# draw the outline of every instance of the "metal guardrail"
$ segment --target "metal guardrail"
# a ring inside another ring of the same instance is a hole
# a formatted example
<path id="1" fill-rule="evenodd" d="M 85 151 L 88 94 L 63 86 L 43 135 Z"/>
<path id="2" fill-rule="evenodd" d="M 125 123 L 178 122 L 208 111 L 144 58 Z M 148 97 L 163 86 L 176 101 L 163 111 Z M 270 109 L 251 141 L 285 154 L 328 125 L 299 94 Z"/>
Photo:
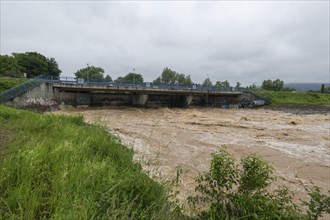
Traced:
<path id="1" fill-rule="evenodd" d="M 26 92 L 30 89 L 40 85 L 44 80 L 39 77 L 35 77 L 37 78 L 32 79 L 21 84 L 11 88 L 1 93 L 0 94 L 0 103 L 3 103 L 12 99 Z"/>
<path id="2" fill-rule="evenodd" d="M 261 95 L 257 93 L 252 90 L 248 90 L 246 89 L 241 91 L 243 91 L 243 92 L 251 94 L 259 98 L 260 99 L 265 101 L 266 103 L 266 105 L 271 104 L 272 100 L 271 99 Z"/>
<path id="3" fill-rule="evenodd" d="M 231 87 L 205 87 L 201 85 L 197 85 L 197 84 L 189 86 L 185 85 L 173 84 L 157 84 L 149 82 L 137 83 L 128 82 L 122 81 L 107 82 L 93 81 L 84 81 L 83 83 L 79 83 L 77 78 L 73 77 L 61 77 L 45 76 L 41 76 L 40 78 L 47 82 L 52 83 L 68 83 L 85 85 L 102 86 L 109 86 L 132 87 L 143 88 L 154 89 L 158 89 L 181 90 L 185 90 L 189 91 L 193 90 L 200 91 L 212 91 L 235 92 L 241 92 L 243 88 Z"/>

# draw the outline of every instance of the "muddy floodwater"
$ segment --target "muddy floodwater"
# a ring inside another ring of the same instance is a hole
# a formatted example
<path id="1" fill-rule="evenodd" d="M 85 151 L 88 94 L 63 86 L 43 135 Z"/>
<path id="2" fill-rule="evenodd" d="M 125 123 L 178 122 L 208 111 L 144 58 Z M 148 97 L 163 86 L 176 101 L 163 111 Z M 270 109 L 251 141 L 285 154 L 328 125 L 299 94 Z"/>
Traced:
<path id="1" fill-rule="evenodd" d="M 179 198 L 183 202 L 187 196 L 194 192 L 194 178 L 204 171 L 208 170 L 212 153 L 224 146 L 239 159 L 249 154 L 254 153 L 259 155 L 274 167 L 277 178 L 276 185 L 286 185 L 296 193 L 296 199 L 306 199 L 307 194 L 305 188 L 314 185 L 321 187 L 322 191 L 329 190 L 330 181 L 330 114 L 313 114 L 305 115 L 293 114 L 267 109 L 226 109 L 204 108 L 174 109 L 103 108 L 82 108 L 63 110 L 56 114 L 83 115 L 87 123 L 98 123 L 106 126 L 110 132 L 116 135 L 126 144 L 132 147 L 135 152 L 135 159 L 141 162 L 145 170 L 152 176 L 162 180 L 175 179 L 178 169 L 182 171 L 179 187 L 180 191 Z"/>

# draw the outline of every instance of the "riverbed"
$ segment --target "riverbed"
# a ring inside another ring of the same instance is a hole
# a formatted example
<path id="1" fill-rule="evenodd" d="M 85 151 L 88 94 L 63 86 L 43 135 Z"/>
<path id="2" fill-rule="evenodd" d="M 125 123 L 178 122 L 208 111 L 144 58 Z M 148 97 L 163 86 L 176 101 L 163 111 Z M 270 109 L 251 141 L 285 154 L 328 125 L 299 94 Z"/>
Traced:
<path id="1" fill-rule="evenodd" d="M 324 191 L 329 190 L 330 180 L 330 114 L 297 114 L 269 109 L 235 109 L 201 108 L 175 109 L 164 108 L 156 109 L 126 108 L 82 108 L 61 110 L 55 114 L 82 115 L 87 123 L 100 124 L 104 126 L 113 134 L 119 137 L 125 144 L 134 149 L 135 154 L 134 159 L 142 163 L 144 169 L 151 176 L 161 181 L 166 181 L 175 179 L 178 171 L 182 172 L 178 188 L 180 192 L 178 196 L 180 201 L 185 201 L 186 197 L 194 192 L 194 178 L 209 168 L 212 153 L 224 147 L 239 160 L 249 154 L 258 154 L 275 168 L 274 174 L 278 179 L 272 187 L 284 185 L 294 191 L 296 195 L 295 200 L 307 198 L 306 188 L 311 188 L 313 184 L 320 187 Z"/>

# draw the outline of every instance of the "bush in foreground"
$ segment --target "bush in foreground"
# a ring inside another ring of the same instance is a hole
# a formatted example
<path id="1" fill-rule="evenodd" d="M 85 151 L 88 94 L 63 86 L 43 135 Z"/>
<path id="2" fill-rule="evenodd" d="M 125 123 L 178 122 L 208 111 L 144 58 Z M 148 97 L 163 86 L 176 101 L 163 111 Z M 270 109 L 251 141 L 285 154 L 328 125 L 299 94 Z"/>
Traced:
<path id="1" fill-rule="evenodd" d="M 307 214 L 303 214 L 292 201 L 293 193 L 285 187 L 280 187 L 271 192 L 267 188 L 274 180 L 272 167 L 265 161 L 255 155 L 250 155 L 242 159 L 240 166 L 236 164 L 235 158 L 223 149 L 218 152 L 212 154 L 212 160 L 210 170 L 199 176 L 196 180 L 198 184 L 196 188 L 197 195 L 189 197 L 188 201 L 192 206 L 194 210 L 194 216 L 198 219 L 317 219 L 325 213 L 330 213 L 330 197 L 322 194 L 317 190 L 310 193 L 312 199 L 308 202 L 305 202 L 309 209 Z"/>

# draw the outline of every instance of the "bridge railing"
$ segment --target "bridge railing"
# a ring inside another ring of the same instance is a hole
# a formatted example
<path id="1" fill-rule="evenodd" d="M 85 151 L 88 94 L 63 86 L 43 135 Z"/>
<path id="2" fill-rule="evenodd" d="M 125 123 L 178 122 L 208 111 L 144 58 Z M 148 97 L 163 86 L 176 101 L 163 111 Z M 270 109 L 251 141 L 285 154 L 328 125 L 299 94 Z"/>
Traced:
<path id="1" fill-rule="evenodd" d="M 176 90 L 199 91 L 212 91 L 235 92 L 240 92 L 240 88 L 234 87 L 207 87 L 200 85 L 197 84 L 188 86 L 188 85 L 171 84 L 157 83 L 146 82 L 140 83 L 136 83 L 124 81 L 118 81 L 116 80 L 112 82 L 99 81 L 95 81 L 89 80 L 84 79 L 83 82 L 78 82 L 78 79 L 74 77 L 60 77 L 44 76 L 42 77 L 45 81 L 50 82 L 67 83 L 78 84 L 98 86 L 113 86 L 128 87 L 132 87 L 152 89 L 161 89 Z"/>
<path id="2" fill-rule="evenodd" d="M 45 80 L 41 79 L 43 78 L 37 77 L 36 78 L 29 80 L 21 84 L 11 88 L 1 93 L 0 94 L 0 103 L 3 103 L 12 99 L 16 97 L 21 94 L 25 93 L 26 92 L 30 89 L 34 87 L 38 86 Z"/>
<path id="3" fill-rule="evenodd" d="M 265 105 L 266 103 L 267 105 L 272 103 L 272 100 L 268 97 L 267 97 L 259 92 L 253 89 L 251 89 L 241 88 L 241 90 L 242 92 L 251 94 L 260 99 L 265 101 Z"/>

